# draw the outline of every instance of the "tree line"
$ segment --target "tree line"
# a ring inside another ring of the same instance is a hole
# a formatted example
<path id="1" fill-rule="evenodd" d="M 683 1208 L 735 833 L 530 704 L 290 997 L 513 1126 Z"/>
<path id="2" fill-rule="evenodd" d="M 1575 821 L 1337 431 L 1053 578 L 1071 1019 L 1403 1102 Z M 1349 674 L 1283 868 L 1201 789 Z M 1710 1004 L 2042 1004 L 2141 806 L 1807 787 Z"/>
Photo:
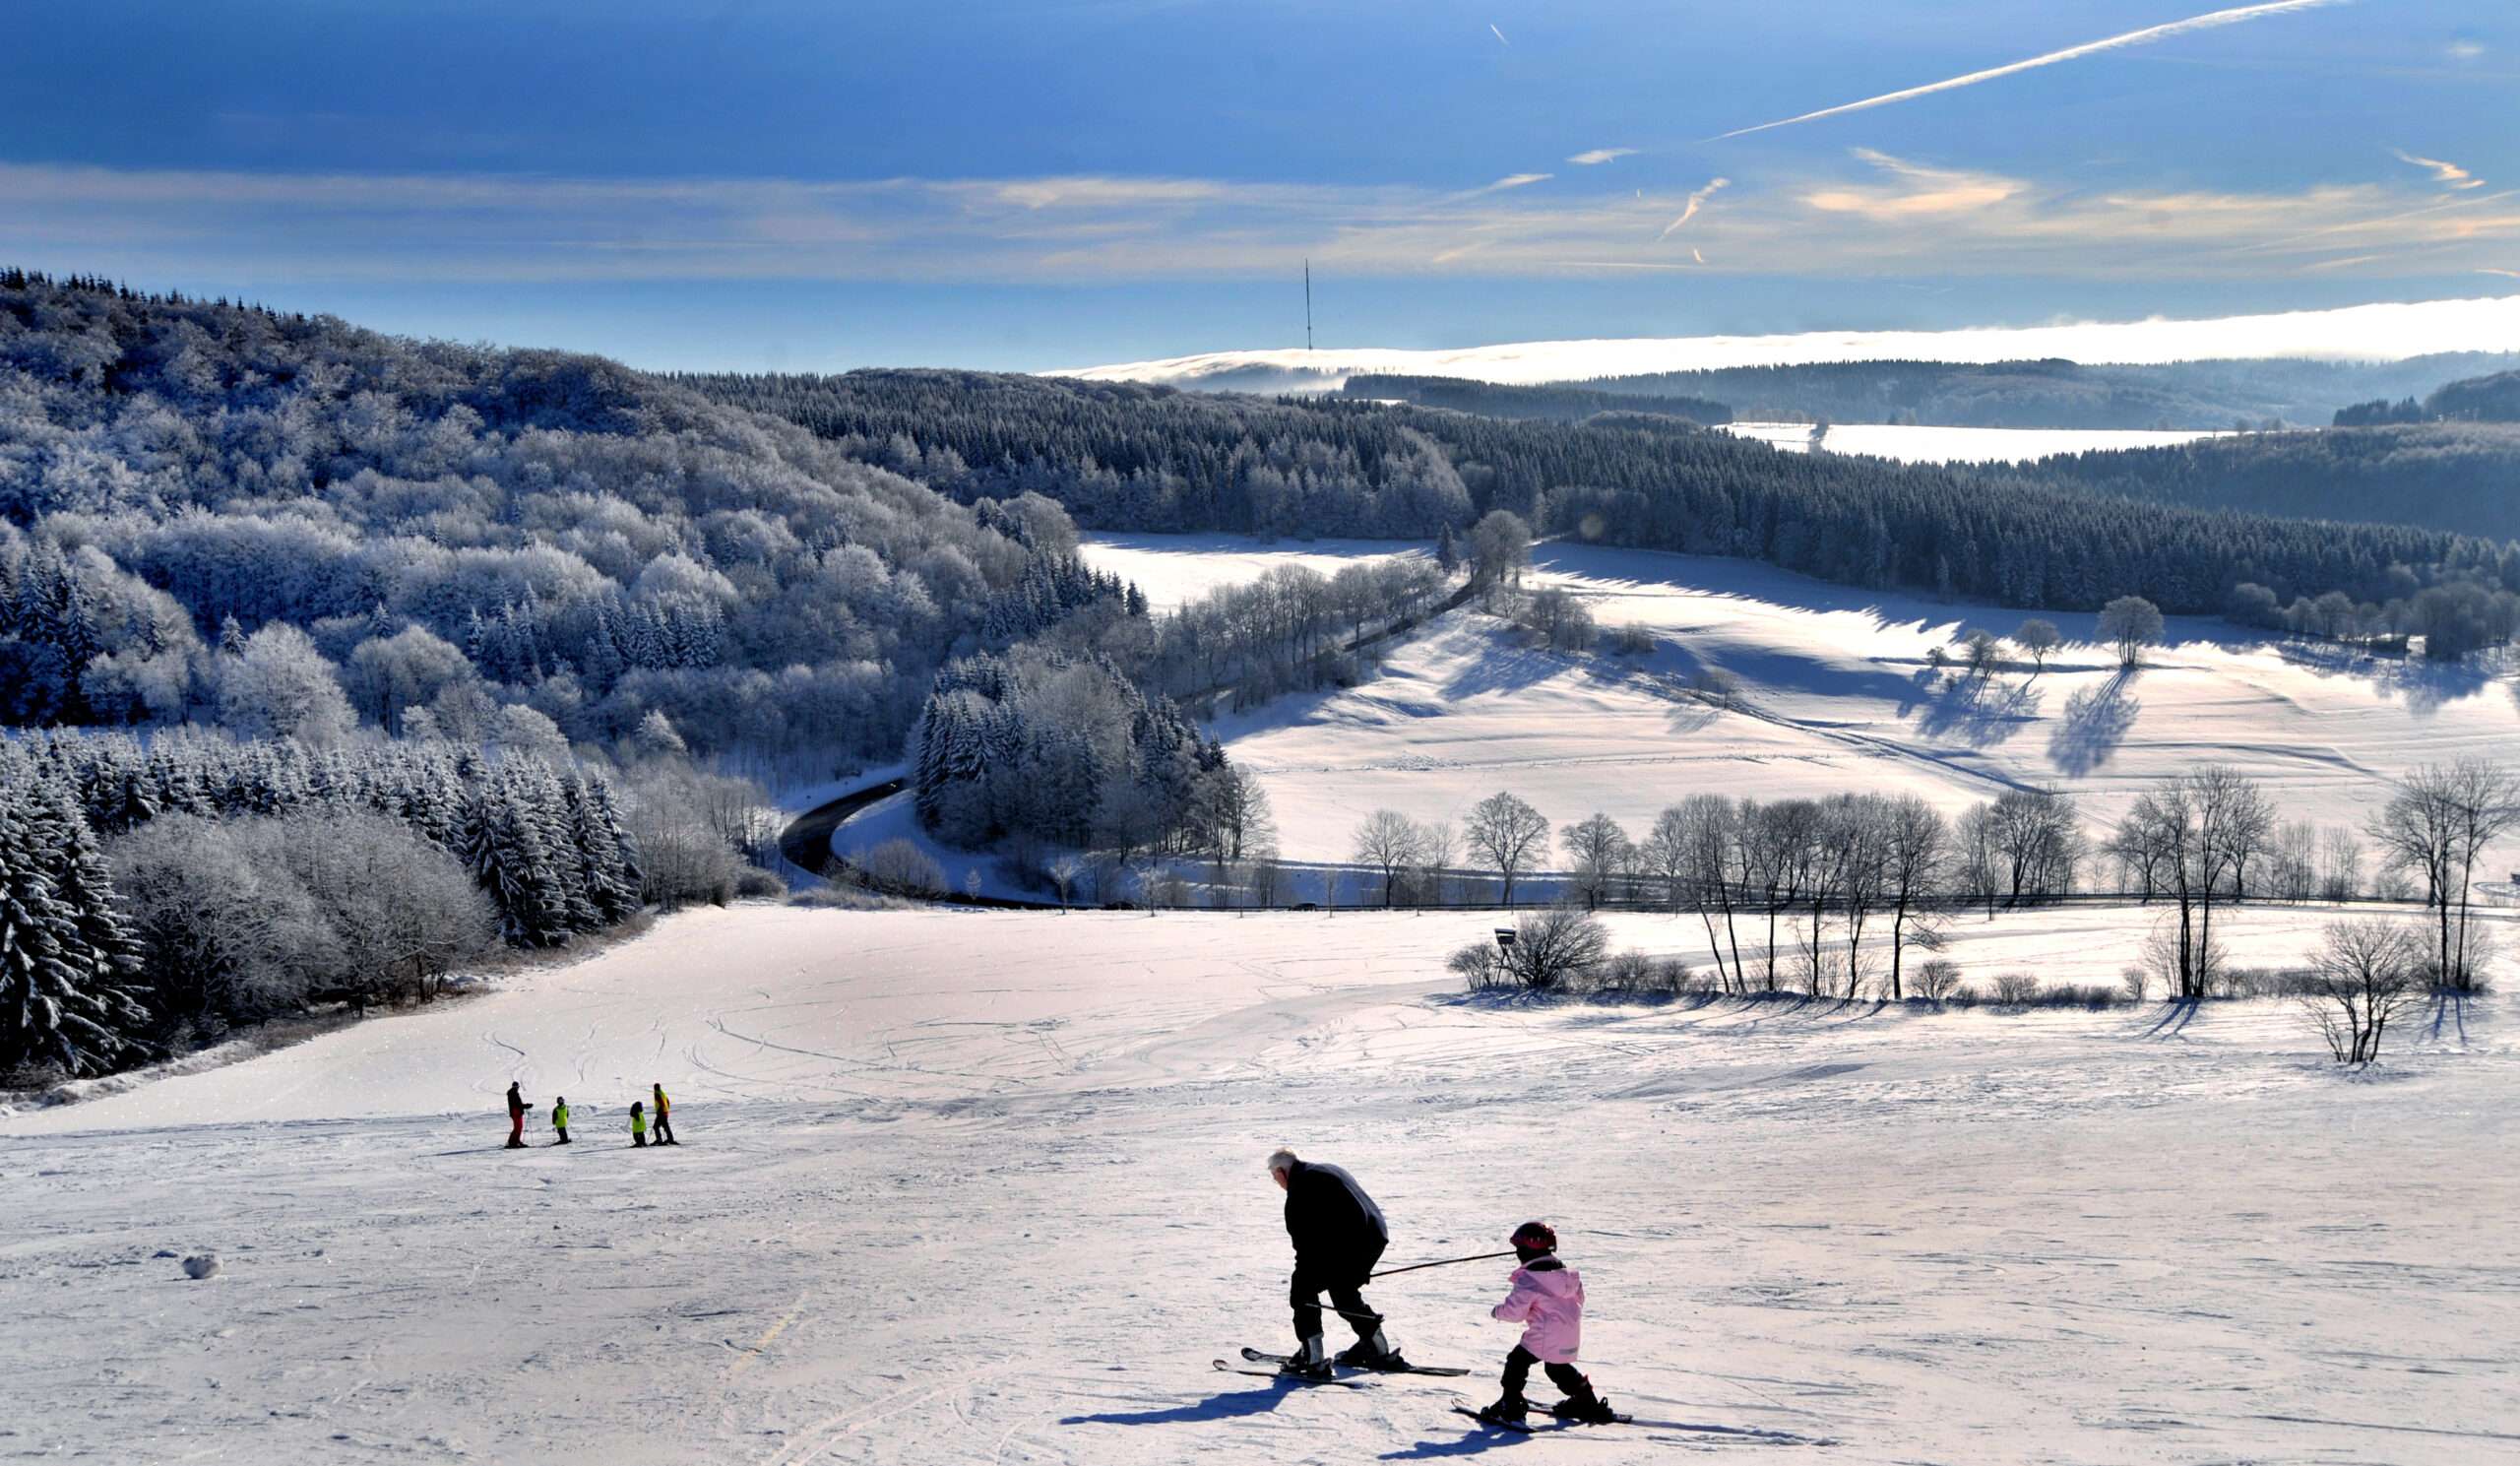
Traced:
<path id="1" fill-rule="evenodd" d="M 2520 827 L 2520 781 L 2493 762 L 2464 760 L 2413 772 L 2379 814 L 2359 830 L 2281 821 L 2255 780 L 2220 765 L 2157 782 L 2107 829 L 2092 833 L 2069 795 L 2015 789 L 1948 817 L 1916 796 L 1847 795 L 1768 800 L 1700 794 L 1665 808 L 1641 834 L 1601 812 L 1555 829 L 1535 806 L 1507 791 L 1479 801 L 1458 826 L 1376 809 L 1354 828 L 1351 855 L 1380 906 L 1442 905 L 1457 899 L 1466 880 L 1491 880 L 1504 905 L 1558 859 L 1559 901 L 1582 910 L 1636 903 L 1698 917 L 1717 990 L 1737 994 L 1794 990 L 1854 998 L 1874 988 L 1893 1000 L 1910 995 L 1911 952 L 1935 953 L 1957 915 L 2032 907 L 2091 889 L 2166 910 L 2144 952 L 2146 972 L 2174 999 L 2211 996 L 2232 968 L 2229 937 L 2215 932 L 2215 913 L 2239 901 L 2422 900 L 2434 915 L 2435 940 L 2422 967 L 2430 983 L 2470 990 L 2490 951 L 2473 916 L 2473 882 L 2487 847 Z"/>
<path id="2" fill-rule="evenodd" d="M 0 1072 L 41 1067 L 72 1076 L 99 1073 L 319 998 L 357 1002 L 426 994 L 453 964 L 479 959 L 495 946 L 554 947 L 623 921 L 642 909 L 652 881 L 620 797 L 607 778 L 526 754 L 406 743 L 314 749 L 290 739 L 241 741 L 168 733 L 144 744 L 129 735 L 60 733 L 0 740 Z"/>

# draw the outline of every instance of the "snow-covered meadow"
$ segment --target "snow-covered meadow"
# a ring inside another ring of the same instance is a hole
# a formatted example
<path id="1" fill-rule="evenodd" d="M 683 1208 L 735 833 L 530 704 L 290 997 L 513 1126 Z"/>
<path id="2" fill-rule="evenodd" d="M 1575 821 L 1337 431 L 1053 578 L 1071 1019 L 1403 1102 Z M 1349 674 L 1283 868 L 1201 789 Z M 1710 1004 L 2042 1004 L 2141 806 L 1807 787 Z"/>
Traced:
<path id="1" fill-rule="evenodd" d="M 1419 820 L 1455 819 L 1499 788 L 1521 795 L 1561 825 L 1605 810 L 1639 832 L 1662 807 L 1700 791 L 1767 797 L 1912 791 L 1950 811 L 2016 787 L 2055 788 L 2076 795 L 2092 824 L 2112 820 L 2147 782 L 2220 761 L 2259 778 L 2284 818 L 2354 827 L 2388 799 L 2392 778 L 2421 763 L 2507 751 L 2520 726 L 2513 684 L 2496 662 L 2435 668 L 2246 632 L 2215 619 L 2171 618 L 2166 640 L 2130 674 L 2097 639 L 2094 615 L 2049 614 L 2067 641 L 2043 669 L 2012 662 L 1984 680 L 1933 670 L 1927 658 L 1968 626 L 2009 635 L 2034 613 L 1829 585 L 1751 562 L 1551 542 L 1535 547 L 1533 583 L 1570 590 L 1606 629 L 1635 622 L 1655 636 L 1655 651 L 1636 657 L 1555 655 L 1494 617 L 1456 611 L 1391 652 L 1377 674 L 1351 690 L 1282 700 L 1218 725 L 1232 757 L 1259 775 L 1274 804 L 1284 854 L 1296 860 L 1345 860 L 1363 812 L 1389 806 Z M 1267 547 L 1144 536 L 1087 544 L 1096 566 L 1162 585 L 1171 599 L 1259 572 Z M 1726 707 L 1688 690 L 1712 670 L 1737 689 Z"/>
<path id="2" fill-rule="evenodd" d="M 649 938 L 472 998 L 87 1105 L 0 1117 L 0 1184 L 11 1201 L 0 1308 L 75 1326 L 0 1333 L 0 1459 L 655 1462 L 1188 1462 L 1414 1460 L 1506 1448 L 1620 1463 L 1753 1446 L 1769 1461 L 2470 1462 L 2520 1458 L 2520 1248 L 2510 1232 L 2519 1053 L 2502 996 L 2426 1015 L 2374 1072 L 2339 1073 L 2284 1003 L 2019 1015 L 1829 1006 L 1510 1006 L 1461 999 L 1436 978 L 1442 951 L 1484 930 L 1479 917 L 840 913 L 749 907 L 670 918 Z M 1354 1168 L 1394 1218 L 1393 1262 L 1485 1251 L 1527 1215 L 1553 1218 L 1589 1283 L 1588 1368 L 1637 1425 L 1531 1443 L 1473 1434 L 1447 1404 L 1482 1400 L 1512 1332 L 1483 1318 L 1503 1277 L 1492 1263 L 1408 1275 L 1370 1293 L 1413 1357 L 1476 1368 L 1474 1377 L 1306 1390 L 1210 1370 L 1209 1358 L 1282 1336 L 1285 1245 L 1260 1157 L 1279 1142 Z M 1959 951 L 1971 968 L 2037 960 L 2107 978 L 2108 938 L 2081 913 L 2004 919 Z M 509 1079 L 577 1107 L 579 1144 L 505 1154 L 497 1097 Z M 681 1148 L 629 1150 L 621 1109 L 655 1080 L 673 1092 Z M 1688 924 L 1620 917 L 1622 941 L 1680 950 Z M 222 1275 L 189 1282 L 178 1257 L 216 1250 Z"/>

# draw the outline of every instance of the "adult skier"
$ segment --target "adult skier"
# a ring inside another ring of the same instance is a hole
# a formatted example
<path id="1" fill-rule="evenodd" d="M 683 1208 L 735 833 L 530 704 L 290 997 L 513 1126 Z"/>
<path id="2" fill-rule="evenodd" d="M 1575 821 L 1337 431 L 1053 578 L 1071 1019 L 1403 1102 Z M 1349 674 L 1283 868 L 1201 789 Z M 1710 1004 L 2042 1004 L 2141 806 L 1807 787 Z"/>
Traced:
<path id="1" fill-rule="evenodd" d="M 673 1134 L 669 1117 L 669 1101 L 660 1084 L 652 1084 L 654 1103 L 653 1112 L 654 1115 L 655 1143 L 662 1145 L 674 1145 L 679 1144 Z"/>
<path id="2" fill-rule="evenodd" d="M 529 1103 L 522 1096 L 519 1082 L 513 1080 L 508 1088 L 506 1098 L 512 1131 L 505 1148 L 527 1148 L 522 1138 L 522 1130 Z"/>
<path id="3" fill-rule="evenodd" d="M 564 1096 L 557 1098 L 551 1114 L 551 1122 L 557 1136 L 555 1144 L 564 1145 L 571 1143 L 568 1132 L 569 1122 L 569 1109 Z"/>
<path id="4" fill-rule="evenodd" d="M 1550 1411 L 1561 1418 L 1591 1424 L 1610 1423 L 1619 1419 L 1577 1367 L 1584 1294 L 1581 1276 L 1556 1257 L 1557 1237 L 1547 1224 L 1535 1220 L 1518 1227 L 1509 1240 L 1519 1258 L 1507 1298 L 1490 1310 L 1495 1319 L 1526 1324 L 1521 1338 L 1505 1359 L 1500 1399 L 1476 1414 L 1492 1424 L 1522 1426 L 1528 1408 L 1525 1391 L 1531 1369 L 1537 1364 L 1567 1397 Z"/>
<path id="5" fill-rule="evenodd" d="M 1370 1370 L 1403 1370 L 1409 1364 L 1390 1343 L 1381 1326 L 1383 1319 L 1367 1307 L 1360 1291 L 1388 1243 L 1388 1226 L 1379 1208 L 1353 1176 L 1339 1166 L 1304 1162 L 1287 1148 L 1270 1155 L 1267 1169 L 1286 1194 L 1285 1221 L 1296 1256 L 1289 1293 L 1299 1347 L 1283 1368 L 1286 1372 L 1311 1378 L 1330 1378 L 1334 1362 L 1326 1353 L 1320 1296 L 1326 1289 L 1332 1305 L 1356 1334 L 1356 1343 L 1337 1357 L 1335 1363 Z"/>

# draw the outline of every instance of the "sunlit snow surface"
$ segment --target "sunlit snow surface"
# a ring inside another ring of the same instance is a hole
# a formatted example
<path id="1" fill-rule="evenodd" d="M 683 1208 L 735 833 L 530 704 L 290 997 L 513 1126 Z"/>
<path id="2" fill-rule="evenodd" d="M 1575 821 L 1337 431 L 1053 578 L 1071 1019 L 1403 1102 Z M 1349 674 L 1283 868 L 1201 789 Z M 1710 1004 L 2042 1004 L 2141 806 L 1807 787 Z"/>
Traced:
<path id="1" fill-rule="evenodd" d="M 1287 1245 L 1261 1159 L 1279 1143 L 1352 1167 L 1391 1216 L 1393 1263 L 1490 1251 L 1527 1216 L 1552 1219 L 1587 1282 L 1586 1366 L 1636 1426 L 1512 1451 L 1625 1466 L 1720 1450 L 1770 1462 L 2477 1462 L 2511 1459 L 2520 1430 L 2520 1066 L 2505 996 L 2422 1016 L 2371 1075 L 2338 1074 L 2284 1003 L 2006 1016 L 1853 1007 L 1516 1007 L 1460 1001 L 1438 980 L 1442 952 L 1484 935 L 1486 916 L 849 914 L 747 908 L 675 916 L 645 941 L 414 1015 L 383 1018 L 268 1057 L 69 1110 L 0 1119 L 3 1459 L 609 1463 L 1073 1463 L 1102 1466 L 1434 1459 L 1485 1446 L 1446 1405 L 1485 1400 L 1513 1331 L 1484 1317 L 1505 1280 L 1497 1263 L 1412 1274 L 1369 1293 L 1412 1357 L 1474 1368 L 1473 1377 L 1303 1392 L 1207 1368 L 1238 1344 L 1281 1345 Z M 1964 925 L 1953 956 L 1980 977 L 2016 964 L 2103 982 L 2132 949 L 2132 922 L 2078 911 Z M 580 1143 L 503 1153 L 499 1093 L 512 1076 L 538 1106 L 568 1094 Z M 654 1080 L 668 1085 L 683 1147 L 631 1151 L 622 1110 Z M 2252 912 L 2234 923 L 2242 950 L 2286 953 L 2317 913 Z M 1620 940 L 1686 956 L 1702 938 L 1693 921 L 1619 917 Z M 187 1282 L 179 1256 L 216 1250 L 223 1276 Z"/>
<path id="2" fill-rule="evenodd" d="M 1550 542 L 1536 548 L 1532 583 L 1571 590 L 1606 629 L 1635 622 L 1653 635 L 1657 650 L 1641 658 L 1570 657 L 1544 651 L 1496 618 L 1457 611 L 1392 652 L 1357 687 L 1279 700 L 1218 724 L 1231 756 L 1259 775 L 1274 804 L 1285 854 L 1297 860 L 1347 860 L 1357 820 L 1376 806 L 1457 823 L 1476 801 L 1501 789 L 1517 793 L 1561 826 L 1601 809 L 1640 832 L 1663 806 L 1699 792 L 1763 797 L 1912 791 L 1950 811 L 2018 787 L 2071 792 L 2094 824 L 2113 819 L 2145 783 L 2219 761 L 2258 777 L 2285 817 L 2356 826 L 2390 797 L 2391 779 L 2416 765 L 2467 754 L 2505 755 L 2520 728 L 2512 682 L 2497 663 L 2435 667 L 2246 633 L 2214 618 L 2176 618 L 2138 671 L 2121 671 L 2088 614 L 2048 613 L 2068 641 L 2040 670 L 2021 659 L 1983 680 L 1933 670 L 1927 658 L 1970 626 L 2009 635 L 2034 613 L 1835 586 L 1744 561 Z M 1257 546 L 1216 537 L 1094 539 L 1086 552 L 1097 566 L 1162 586 L 1170 599 L 1258 573 Z M 1712 706 L 1687 691 L 1711 670 L 1738 685 L 1731 707 Z M 1368 541 L 1338 547 L 1346 555 L 1407 547 Z"/>
<path id="3" fill-rule="evenodd" d="M 1821 437 L 1826 452 L 1919 463 L 2025 463 L 2061 454 L 2167 446 L 2224 434 L 2205 431 L 2160 430 L 2018 429 L 1881 424 L 1834 424 Z M 1808 423 L 1733 422 L 1724 430 L 1790 451 L 1810 451 L 1814 427 Z"/>

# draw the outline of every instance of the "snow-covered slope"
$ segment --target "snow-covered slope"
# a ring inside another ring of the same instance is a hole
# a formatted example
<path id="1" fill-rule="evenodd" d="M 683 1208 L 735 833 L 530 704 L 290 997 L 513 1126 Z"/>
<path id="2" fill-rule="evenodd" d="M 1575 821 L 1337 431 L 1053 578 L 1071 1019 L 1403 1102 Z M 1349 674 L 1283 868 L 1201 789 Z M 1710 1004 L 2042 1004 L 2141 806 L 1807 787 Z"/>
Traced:
<path id="1" fill-rule="evenodd" d="M 1602 809 L 1640 831 L 1663 806 L 1698 791 L 1768 797 L 1911 790 L 1951 810 L 2014 787 L 2059 788 L 2081 797 L 2092 822 L 2112 819 L 2146 782 L 2217 761 L 2258 776 L 2286 817 L 2351 827 L 2387 800 L 2392 777 L 2419 763 L 2507 751 L 2520 724 L 2511 683 L 2496 668 L 2353 659 L 2328 648 L 2246 635 L 2218 620 L 2176 619 L 2139 671 L 2121 672 L 2088 615 L 2050 614 L 2069 642 L 2041 671 L 2023 662 L 1983 681 L 1930 670 L 1925 659 L 1967 625 L 2008 635 L 2032 614 L 1827 585 L 1748 562 L 1551 542 L 1535 550 L 1535 580 L 1579 594 L 1605 628 L 1638 622 L 1656 635 L 1657 651 L 1635 659 L 1548 654 L 1493 618 L 1458 611 L 1391 654 L 1380 674 L 1348 692 L 1283 700 L 1219 726 L 1232 755 L 1261 776 L 1274 803 L 1286 854 L 1295 860 L 1344 860 L 1361 814 L 1386 805 L 1421 819 L 1458 818 L 1478 799 L 1505 788 L 1563 825 Z M 1712 669 L 1738 682 L 1732 707 L 1714 707 L 1685 690 Z M 1254 574 L 1248 554 L 1214 562 L 1219 580 Z M 1144 537 L 1110 564 L 1144 564 L 1156 551 Z M 1172 558 L 1169 583 L 1184 586 L 1194 569 Z"/>
<path id="2" fill-rule="evenodd" d="M 1628 1464 L 1747 1446 L 1764 1462 L 2486 1462 L 2520 1445 L 2520 1244 L 2512 1240 L 2520 1062 L 2505 997 L 2425 1016 L 2368 1076 L 2338 1074 L 2285 1004 L 2008 1016 L 1829 1007 L 1519 1008 L 1455 1000 L 1432 981 L 1438 953 L 1484 930 L 1481 917 L 851 914 L 745 908 L 671 918 L 649 939 L 424 1015 L 383 1019 L 254 1061 L 80 1108 L 0 1118 L 2 1457 L 37 1459 L 652 1463 L 1228 1463 L 1435 1459 L 1495 1448 Z M 1310 1391 L 1210 1370 L 1209 1357 L 1282 1342 L 1287 1246 L 1261 1158 L 1279 1143 L 1354 1169 L 1393 1218 L 1392 1263 L 1490 1251 L 1526 1216 L 1553 1219 L 1587 1281 L 1586 1368 L 1637 1425 L 1528 1446 L 1473 1434 L 1446 1404 L 1482 1401 L 1513 1331 L 1484 1317 L 1504 1281 L 1496 1263 L 1409 1274 L 1369 1292 L 1412 1356 L 1477 1372 Z M 2081 912 L 1971 926 L 1971 971 L 2038 961 L 2102 978 L 2123 934 Z M 503 1154 L 499 1090 L 578 1107 L 577 1145 Z M 629 1150 L 620 1106 L 655 1079 L 673 1092 L 681 1148 Z M 1627 917 L 1623 939 L 1677 949 L 1689 924 Z M 178 1258 L 207 1248 L 222 1275 L 187 1282 Z"/>

